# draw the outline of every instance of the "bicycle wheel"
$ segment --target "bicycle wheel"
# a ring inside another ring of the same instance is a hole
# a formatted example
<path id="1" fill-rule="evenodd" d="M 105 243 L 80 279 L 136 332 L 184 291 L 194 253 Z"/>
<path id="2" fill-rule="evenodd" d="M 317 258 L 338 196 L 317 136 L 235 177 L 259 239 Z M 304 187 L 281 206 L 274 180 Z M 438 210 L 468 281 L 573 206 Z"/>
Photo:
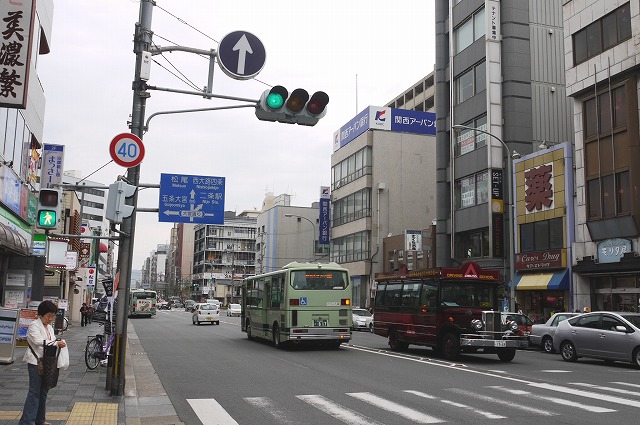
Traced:
<path id="1" fill-rule="evenodd" d="M 95 337 L 90 340 L 87 343 L 85 351 L 85 362 L 88 369 L 92 370 L 96 369 L 99 364 L 102 351 L 102 344 L 100 339 Z"/>
<path id="2" fill-rule="evenodd" d="M 67 317 L 64 317 L 63 331 L 67 331 L 68 329 L 68 325 L 69 323 Z"/>

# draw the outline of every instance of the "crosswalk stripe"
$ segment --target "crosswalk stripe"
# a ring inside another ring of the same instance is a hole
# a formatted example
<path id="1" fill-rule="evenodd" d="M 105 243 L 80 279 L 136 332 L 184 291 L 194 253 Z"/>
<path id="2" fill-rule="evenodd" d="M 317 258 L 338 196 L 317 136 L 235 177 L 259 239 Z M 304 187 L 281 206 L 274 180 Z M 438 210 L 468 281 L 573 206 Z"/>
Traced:
<path id="1" fill-rule="evenodd" d="M 270 414 L 281 424 L 294 424 L 299 422 L 293 422 L 287 419 L 287 413 L 279 409 L 275 405 L 272 400 L 266 397 L 248 397 L 243 399 L 255 407 L 260 408 L 266 410 Z"/>
<path id="2" fill-rule="evenodd" d="M 584 404 L 565 399 L 534 394 L 528 391 L 520 390 L 516 390 L 499 386 L 491 386 L 487 388 L 499 390 L 514 395 L 520 395 L 525 396 L 528 398 L 551 402 L 565 406 L 575 407 L 595 413 L 605 413 L 614 412 L 617 410 L 589 405 L 584 405 Z"/>
<path id="3" fill-rule="evenodd" d="M 605 394 L 592 392 L 545 383 L 530 383 L 529 386 L 565 393 L 571 394 L 584 397 L 596 399 L 602 401 L 626 405 L 627 406 L 640 407 L 640 401 L 637 401 L 625 398 L 607 395 Z"/>
<path id="4" fill-rule="evenodd" d="M 403 405 L 387 400 L 367 392 L 362 392 L 358 393 L 346 393 L 350 396 L 359 399 L 384 410 L 392 412 L 418 423 L 439 423 L 444 421 Z"/>
<path id="5" fill-rule="evenodd" d="M 612 384 L 616 384 L 620 385 L 629 386 L 637 388 L 640 388 L 640 384 L 636 384 L 623 382 L 611 382 Z"/>
<path id="6" fill-rule="evenodd" d="M 323 412 L 349 425 L 382 425 L 382 424 L 368 417 L 361 415 L 356 412 L 330 400 L 320 395 L 296 395 L 297 398 L 317 408 Z"/>
<path id="7" fill-rule="evenodd" d="M 443 403 L 466 409 L 474 412 L 486 417 L 490 419 L 502 419 L 507 417 L 489 412 L 477 409 L 471 406 L 466 405 L 461 403 L 454 402 L 449 400 L 441 399 L 440 401 Z M 437 397 L 418 391 L 411 390 L 404 390 L 404 392 L 416 395 L 417 396 L 428 399 L 437 399 Z"/>
<path id="8" fill-rule="evenodd" d="M 187 399 L 187 401 L 200 420 L 205 425 L 239 425 L 215 399 Z"/>
<path id="9" fill-rule="evenodd" d="M 615 388 L 611 387 L 595 385 L 594 384 L 582 383 L 571 383 L 571 385 L 575 385 L 592 388 L 602 390 L 629 395 L 640 396 L 640 392 L 638 392 L 622 389 Z"/>
<path id="10" fill-rule="evenodd" d="M 503 405 L 516 409 L 538 414 L 545 416 L 554 416 L 558 414 L 548 411 L 515 403 L 511 401 L 504 400 L 481 394 L 456 388 L 451 388 L 446 390 L 448 391 L 485 401 Z"/>

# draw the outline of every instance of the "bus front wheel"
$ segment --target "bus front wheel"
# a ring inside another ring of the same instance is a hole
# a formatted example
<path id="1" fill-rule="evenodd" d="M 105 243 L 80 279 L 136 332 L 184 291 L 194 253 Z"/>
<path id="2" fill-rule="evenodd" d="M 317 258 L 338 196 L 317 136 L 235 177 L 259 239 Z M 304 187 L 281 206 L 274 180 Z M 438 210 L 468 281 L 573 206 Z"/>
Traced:
<path id="1" fill-rule="evenodd" d="M 400 341 L 398 333 L 395 329 L 392 329 L 389 333 L 388 339 L 389 337 L 388 343 L 392 351 L 404 351 L 408 348 L 409 344 L 405 342 L 401 341 Z"/>
<path id="2" fill-rule="evenodd" d="M 458 358 L 460 354 L 460 341 L 458 335 L 452 333 L 448 333 L 443 337 L 442 342 L 441 351 L 444 358 L 448 360 L 453 360 Z"/>

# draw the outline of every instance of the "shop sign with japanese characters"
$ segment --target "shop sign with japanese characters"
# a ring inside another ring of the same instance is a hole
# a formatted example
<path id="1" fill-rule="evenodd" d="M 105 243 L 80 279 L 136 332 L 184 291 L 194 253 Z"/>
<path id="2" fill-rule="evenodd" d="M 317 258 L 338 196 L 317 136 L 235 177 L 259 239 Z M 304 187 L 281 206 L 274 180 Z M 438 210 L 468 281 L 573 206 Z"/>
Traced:
<path id="1" fill-rule="evenodd" d="M 562 268 L 564 267 L 563 262 L 564 256 L 562 250 L 548 250 L 544 251 L 538 251 L 534 252 L 518 253 L 515 260 L 515 268 L 517 271 L 524 270 L 549 269 Z"/>
<path id="2" fill-rule="evenodd" d="M 626 252 L 627 253 L 632 252 L 631 240 L 616 238 L 614 239 L 608 239 L 597 244 L 598 254 L 598 263 L 608 263 L 619 262 Z"/>
<path id="3" fill-rule="evenodd" d="M 26 109 L 30 64 L 33 24 L 33 20 L 35 13 L 36 0 L 22 0 L 18 1 L 0 1 L 0 31 L 1 35 L 0 56 L 0 107 Z"/>
<path id="4" fill-rule="evenodd" d="M 525 171 L 525 207 L 527 214 L 549 210 L 554 207 L 553 170 L 553 165 L 550 163 L 529 169 Z"/>

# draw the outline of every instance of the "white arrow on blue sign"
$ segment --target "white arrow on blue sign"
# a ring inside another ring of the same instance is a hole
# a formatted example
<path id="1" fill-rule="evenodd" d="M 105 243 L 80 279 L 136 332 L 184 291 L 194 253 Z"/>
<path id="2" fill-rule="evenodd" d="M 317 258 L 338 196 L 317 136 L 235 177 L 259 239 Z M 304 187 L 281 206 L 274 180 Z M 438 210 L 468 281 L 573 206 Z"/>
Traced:
<path id="1" fill-rule="evenodd" d="M 159 222 L 168 222 L 199 223 L 206 224 L 224 224 L 224 211 L 225 177 L 169 174 L 161 174 L 159 206 Z"/>
<path id="2" fill-rule="evenodd" d="M 262 70 L 266 60 L 266 52 L 261 40 L 251 33 L 244 31 L 235 31 L 228 34 L 220 41 L 217 54 L 219 63 L 223 71 L 231 78 L 242 80 L 252 78 Z"/>

